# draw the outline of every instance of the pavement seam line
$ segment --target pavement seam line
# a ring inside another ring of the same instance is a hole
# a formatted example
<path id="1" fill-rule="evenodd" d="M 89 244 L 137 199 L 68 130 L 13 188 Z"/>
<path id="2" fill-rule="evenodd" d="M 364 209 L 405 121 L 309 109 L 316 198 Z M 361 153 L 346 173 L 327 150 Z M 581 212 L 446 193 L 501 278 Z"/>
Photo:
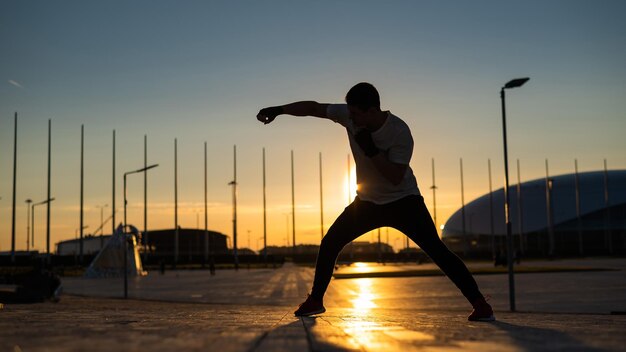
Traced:
<path id="1" fill-rule="evenodd" d="M 255 343 L 248 352 L 254 352 L 260 346 L 264 339 L 268 336 L 271 331 L 275 330 L 275 329 L 289 313 L 290 312 L 288 312 L 283 315 L 279 321 L 274 324 L 259 337 Z"/>
<path id="2" fill-rule="evenodd" d="M 300 321 L 301 322 L 304 329 L 306 335 L 307 341 L 309 347 L 309 351 L 313 351 L 313 346 L 312 339 L 310 333 L 310 332 L 307 328 L 305 322 L 304 324 L 304 319 L 303 317 L 299 317 Z"/>
<path id="3" fill-rule="evenodd" d="M 368 350 L 359 342 L 357 338 L 356 338 L 352 335 L 346 332 L 343 328 L 339 326 L 333 325 L 331 321 L 323 317 L 318 318 L 325 322 L 329 325 L 337 329 L 342 332 L 345 336 L 349 337 L 358 344 L 359 348 L 360 351 L 365 352 Z"/>

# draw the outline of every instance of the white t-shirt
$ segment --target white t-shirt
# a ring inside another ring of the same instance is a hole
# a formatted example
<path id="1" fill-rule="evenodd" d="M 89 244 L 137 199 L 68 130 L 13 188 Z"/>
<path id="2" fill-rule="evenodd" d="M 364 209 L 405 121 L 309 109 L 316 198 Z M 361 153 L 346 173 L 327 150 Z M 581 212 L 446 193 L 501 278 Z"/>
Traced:
<path id="1" fill-rule="evenodd" d="M 391 162 L 407 165 L 406 171 L 402 180 L 398 185 L 394 185 L 377 170 L 370 158 L 366 156 L 354 138 L 354 134 L 359 130 L 349 117 L 349 112 L 347 104 L 329 104 L 327 110 L 327 116 L 332 120 L 340 124 L 346 128 L 352 152 L 356 165 L 357 187 L 357 194 L 360 199 L 378 204 L 386 204 L 400 199 L 410 195 L 420 195 L 416 179 L 409 165 L 413 150 L 413 141 L 409 127 L 398 117 L 387 111 L 387 117 L 383 125 L 371 134 L 375 145 Z"/>

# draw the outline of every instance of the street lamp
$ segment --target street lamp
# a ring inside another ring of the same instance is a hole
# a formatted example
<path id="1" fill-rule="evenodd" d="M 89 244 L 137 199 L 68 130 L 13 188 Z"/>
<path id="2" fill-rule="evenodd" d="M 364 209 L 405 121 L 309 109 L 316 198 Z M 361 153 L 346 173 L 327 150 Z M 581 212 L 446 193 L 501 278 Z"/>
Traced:
<path id="1" fill-rule="evenodd" d="M 124 249 L 124 298 L 126 299 L 128 296 L 128 280 L 127 276 L 128 264 L 127 260 L 128 252 L 127 254 L 128 249 L 126 236 L 125 233 L 127 226 L 127 190 L 126 181 L 127 175 L 145 172 L 150 169 L 154 168 L 158 166 L 158 164 L 154 164 L 149 166 L 136 170 L 124 173 L 123 177 L 124 187 L 123 191 L 124 197 L 124 227 L 122 233 L 123 237 Z"/>
<path id="2" fill-rule="evenodd" d="M 35 220 L 35 206 L 46 204 L 55 200 L 55 198 L 50 198 L 50 199 L 42 201 L 37 203 L 33 203 L 31 206 L 31 215 L 32 213 L 31 222 L 31 232 L 32 230 L 31 237 L 31 244 L 34 249 L 34 240 L 35 226 L 34 228 Z"/>
<path id="3" fill-rule="evenodd" d="M 519 87 L 526 83 L 529 79 L 528 77 L 514 79 L 508 82 L 502 87 L 500 92 L 502 108 L 502 119 L 503 133 L 504 155 L 505 181 L 504 196 L 505 194 L 505 218 L 506 228 L 507 250 L 507 262 L 508 268 L 509 288 L 510 310 L 515 312 L 515 291 L 514 284 L 513 261 L 513 245 L 512 232 L 510 218 L 510 206 L 509 183 L 508 156 L 507 142 L 506 121 L 505 98 L 505 89 L 510 89 Z"/>

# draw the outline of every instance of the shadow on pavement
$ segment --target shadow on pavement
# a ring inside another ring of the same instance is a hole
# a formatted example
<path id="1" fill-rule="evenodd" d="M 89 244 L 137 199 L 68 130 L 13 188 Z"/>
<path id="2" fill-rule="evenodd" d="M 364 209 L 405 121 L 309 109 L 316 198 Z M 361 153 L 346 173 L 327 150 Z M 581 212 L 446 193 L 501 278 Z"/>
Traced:
<path id="1" fill-rule="evenodd" d="M 362 350 L 352 340 L 342 329 L 335 327 L 318 317 L 310 317 L 298 318 L 291 316 L 286 316 L 275 327 L 262 336 L 250 351 L 333 351 L 341 352 L 346 351 Z"/>
<path id="2" fill-rule="evenodd" d="M 310 317 L 304 317 L 301 322 L 306 331 L 308 341 L 312 351 L 336 351 L 340 352 L 347 351 L 363 350 L 363 348 L 350 336 L 342 329 L 334 326 L 321 317 L 312 316 Z"/>
<path id="3" fill-rule="evenodd" d="M 599 352 L 608 350 L 588 346 L 566 333 L 557 330 L 517 325 L 501 321 L 496 321 L 491 324 L 504 331 L 510 336 L 514 344 L 523 350 L 528 351 L 553 350 L 571 351 L 576 350 L 581 350 Z"/>
<path id="4" fill-rule="evenodd" d="M 299 319 L 286 323 L 282 322 L 289 319 L 284 317 L 277 325 L 262 336 L 259 339 L 250 351 L 308 351 L 310 350 L 307 336 L 302 323 Z"/>

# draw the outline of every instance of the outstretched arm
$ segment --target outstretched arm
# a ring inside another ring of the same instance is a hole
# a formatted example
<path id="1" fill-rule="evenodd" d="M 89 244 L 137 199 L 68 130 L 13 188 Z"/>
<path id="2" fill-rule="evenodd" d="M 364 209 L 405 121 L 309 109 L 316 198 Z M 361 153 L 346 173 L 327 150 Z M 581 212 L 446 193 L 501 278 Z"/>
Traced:
<path id="1" fill-rule="evenodd" d="M 261 109 L 257 115 L 257 120 L 266 124 L 271 123 L 278 115 L 285 114 L 295 116 L 312 116 L 322 118 L 328 118 L 326 112 L 328 104 L 324 104 L 313 101 L 302 101 L 280 106 L 266 107 L 268 108 Z"/>

